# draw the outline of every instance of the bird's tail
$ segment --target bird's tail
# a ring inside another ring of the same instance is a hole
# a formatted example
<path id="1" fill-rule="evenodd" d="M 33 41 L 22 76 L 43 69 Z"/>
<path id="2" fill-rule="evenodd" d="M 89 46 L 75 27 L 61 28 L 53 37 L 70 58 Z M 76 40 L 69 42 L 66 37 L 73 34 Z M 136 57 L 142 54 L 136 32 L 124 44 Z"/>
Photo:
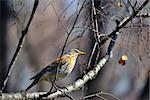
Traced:
<path id="1" fill-rule="evenodd" d="M 34 80 L 31 84 L 31 85 L 26 88 L 25 91 L 27 91 L 31 88 L 36 84 L 37 84 L 40 79 L 43 74 L 44 76 L 45 71 L 43 69 L 42 71 L 30 79 L 30 80 Z"/>
<path id="2" fill-rule="evenodd" d="M 35 79 L 31 84 L 31 85 L 26 88 L 25 91 L 27 91 L 31 88 L 36 84 L 38 83 L 39 79 Z"/>

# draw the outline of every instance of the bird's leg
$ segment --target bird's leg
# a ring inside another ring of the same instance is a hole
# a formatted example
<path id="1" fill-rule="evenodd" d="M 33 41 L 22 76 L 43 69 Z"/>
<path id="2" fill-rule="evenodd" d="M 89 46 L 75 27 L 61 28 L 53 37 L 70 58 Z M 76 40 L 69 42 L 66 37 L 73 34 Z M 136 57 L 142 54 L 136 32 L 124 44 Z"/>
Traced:
<path id="1" fill-rule="evenodd" d="M 52 86 L 51 87 L 49 91 L 45 94 L 39 96 L 39 100 L 40 99 L 43 97 L 47 97 L 51 92 L 52 94 L 51 90 L 52 92 L 53 87 L 56 87 L 54 85 L 55 83 L 51 81 Z"/>
<path id="2" fill-rule="evenodd" d="M 60 86 L 53 82 L 51 82 L 52 86 L 50 90 L 50 91 L 45 94 L 40 96 L 39 99 L 39 100 L 43 97 L 45 97 L 52 93 L 52 91 L 51 93 L 53 86 L 56 90 L 64 88 Z M 76 99 L 69 94 L 66 94 L 66 93 L 61 97 L 65 96 L 71 99 L 71 100 L 75 100 Z M 52 100 L 53 100 L 53 99 L 52 98 Z"/>
<path id="3" fill-rule="evenodd" d="M 56 90 L 64 88 L 65 87 L 62 87 L 58 85 L 55 83 L 53 83 Z M 65 92 L 64 96 L 65 96 L 71 99 L 71 100 L 75 100 L 74 97 L 73 98 L 70 94 L 66 94 Z"/>
<path id="4" fill-rule="evenodd" d="M 51 83 L 52 85 L 50 90 L 48 91 L 51 92 L 54 87 L 55 87 L 55 85 L 54 81 L 51 81 Z"/>
<path id="5" fill-rule="evenodd" d="M 54 82 L 54 86 L 56 90 L 60 89 L 64 88 L 60 86 L 55 83 Z"/>
<path id="6" fill-rule="evenodd" d="M 54 83 L 54 87 L 56 91 L 57 90 L 60 88 L 57 86 L 58 85 Z"/>

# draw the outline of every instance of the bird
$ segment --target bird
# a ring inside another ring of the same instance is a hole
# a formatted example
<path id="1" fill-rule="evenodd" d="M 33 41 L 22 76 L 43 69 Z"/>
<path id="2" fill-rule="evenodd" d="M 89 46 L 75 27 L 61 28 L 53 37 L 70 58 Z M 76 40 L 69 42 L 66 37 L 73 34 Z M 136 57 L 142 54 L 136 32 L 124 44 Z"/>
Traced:
<path id="1" fill-rule="evenodd" d="M 73 71 L 77 58 L 79 55 L 83 55 L 86 54 L 86 53 L 77 49 L 71 49 L 69 53 L 64 54 L 63 56 L 58 58 L 50 64 L 44 68 L 36 75 L 29 80 L 33 80 L 33 82 L 24 90 L 27 91 L 39 82 L 42 81 L 48 81 L 52 83 L 52 82 L 60 80 L 67 76 Z"/>

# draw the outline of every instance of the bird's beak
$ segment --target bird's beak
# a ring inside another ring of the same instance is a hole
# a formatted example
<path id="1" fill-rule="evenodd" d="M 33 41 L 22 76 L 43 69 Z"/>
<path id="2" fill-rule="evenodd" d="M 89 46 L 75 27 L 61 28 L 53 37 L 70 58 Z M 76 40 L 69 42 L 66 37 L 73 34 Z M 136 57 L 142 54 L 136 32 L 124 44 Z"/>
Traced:
<path id="1" fill-rule="evenodd" d="M 81 52 L 80 50 L 79 54 L 81 55 L 85 55 L 87 53 L 85 52 Z"/>

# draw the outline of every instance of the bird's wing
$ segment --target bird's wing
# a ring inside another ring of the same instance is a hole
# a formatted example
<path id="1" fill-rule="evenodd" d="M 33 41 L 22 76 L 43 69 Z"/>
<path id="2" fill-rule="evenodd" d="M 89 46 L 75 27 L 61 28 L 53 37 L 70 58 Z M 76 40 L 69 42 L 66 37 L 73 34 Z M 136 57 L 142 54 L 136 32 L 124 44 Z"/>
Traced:
<path id="1" fill-rule="evenodd" d="M 30 79 L 30 80 L 38 78 L 39 80 L 41 77 L 42 76 L 46 73 L 48 72 L 49 73 L 54 73 L 54 71 L 57 71 L 57 67 L 60 66 L 62 66 L 66 64 L 67 62 L 68 64 L 68 57 L 64 55 L 65 56 L 61 56 L 63 57 L 57 59 L 57 60 L 53 62 L 49 65 L 43 69 L 36 75 Z"/>
<path id="2" fill-rule="evenodd" d="M 59 58 L 55 61 L 53 62 L 42 70 L 36 75 L 29 80 L 35 79 L 34 80 L 29 87 L 27 87 L 25 91 L 27 91 L 31 88 L 37 83 L 38 83 L 39 80 L 44 76 L 48 77 L 46 76 L 50 77 L 48 75 L 52 74 L 53 76 L 53 73 L 57 73 L 57 70 L 58 66 L 63 66 L 67 64 L 68 64 L 68 60 L 69 60 L 67 56 L 65 54 L 63 57 Z"/>

